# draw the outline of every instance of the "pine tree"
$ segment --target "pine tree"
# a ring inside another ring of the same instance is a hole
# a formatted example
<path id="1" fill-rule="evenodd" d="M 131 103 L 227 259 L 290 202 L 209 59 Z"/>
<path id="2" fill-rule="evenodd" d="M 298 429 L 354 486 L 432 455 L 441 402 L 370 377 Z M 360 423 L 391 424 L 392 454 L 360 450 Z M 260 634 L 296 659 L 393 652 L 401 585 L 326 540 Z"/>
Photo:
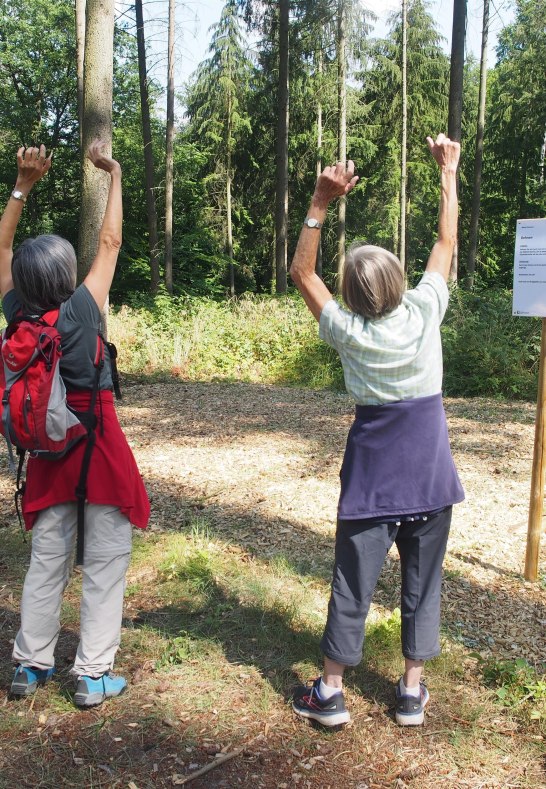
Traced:
<path id="1" fill-rule="evenodd" d="M 243 107 L 250 77 L 251 65 L 245 54 L 236 0 L 228 0 L 222 11 L 220 21 L 212 27 L 213 34 L 209 49 L 210 57 L 199 66 L 194 83 L 187 97 L 187 110 L 195 138 L 200 137 L 214 154 L 214 174 L 207 180 L 223 218 L 224 247 L 229 263 L 229 291 L 232 296 L 235 292 L 234 243 L 233 236 L 233 183 L 236 176 L 234 166 L 235 149 L 250 130 L 248 115 Z M 219 193 L 217 189 L 218 184 L 222 185 Z"/>

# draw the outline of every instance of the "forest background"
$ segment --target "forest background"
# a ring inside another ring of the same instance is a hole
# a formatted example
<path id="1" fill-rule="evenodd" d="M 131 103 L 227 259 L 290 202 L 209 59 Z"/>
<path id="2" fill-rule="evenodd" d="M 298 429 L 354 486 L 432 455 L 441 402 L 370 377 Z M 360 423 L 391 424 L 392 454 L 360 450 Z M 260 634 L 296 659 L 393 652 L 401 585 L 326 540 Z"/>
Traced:
<path id="1" fill-rule="evenodd" d="M 279 85 L 280 43 L 279 3 L 228 0 L 211 34 L 210 51 L 177 97 L 180 116 L 175 123 L 172 249 L 172 277 L 165 270 L 165 127 L 162 85 L 149 76 L 158 50 L 149 43 L 138 52 L 137 26 L 146 44 L 144 24 L 137 25 L 134 6 L 119 6 L 115 31 L 113 147 L 124 173 L 124 244 L 111 296 L 110 330 L 122 351 L 122 369 L 131 374 L 180 375 L 191 378 L 225 378 L 342 387 L 342 374 L 336 357 L 316 338 L 316 328 L 298 296 L 280 286 L 275 267 L 276 142 L 280 107 Z M 407 56 L 407 171 L 404 244 L 401 250 L 402 54 L 402 16 L 393 12 L 385 39 L 371 37 L 373 17 L 359 2 L 297 1 L 289 4 L 288 261 L 293 251 L 319 165 L 337 160 L 340 140 L 340 66 L 346 67 L 347 156 L 356 161 L 361 180 L 348 202 L 345 240 L 364 239 L 404 255 L 409 285 L 417 283 L 435 236 L 439 180 L 425 144 L 426 135 L 447 129 L 450 60 L 429 5 L 421 0 L 408 1 Z M 443 329 L 447 394 L 535 397 L 540 341 L 540 321 L 511 317 L 511 287 L 516 219 L 546 216 L 545 147 L 546 115 L 546 1 L 516 0 L 511 22 L 499 32 L 495 64 L 488 69 L 479 233 L 475 271 L 469 263 L 469 232 L 474 173 L 481 64 L 470 54 L 465 62 L 460 183 L 459 277 Z M 55 231 L 78 246 L 81 156 L 78 117 L 76 38 L 73 3 L 67 0 L 1 0 L 0 13 L 0 197 L 6 200 L 14 183 L 14 153 L 19 145 L 41 141 L 54 151 L 54 168 L 29 199 L 20 230 L 21 237 Z M 335 208 L 323 232 L 321 268 L 326 283 L 335 290 L 338 260 L 338 216 Z M 153 170 L 146 175 L 143 136 L 143 102 L 149 112 Z M 149 190 L 156 217 L 157 239 L 151 243 Z M 343 8 L 344 38 L 340 44 L 339 8 Z M 153 276 L 152 256 L 159 265 L 160 278 Z"/>

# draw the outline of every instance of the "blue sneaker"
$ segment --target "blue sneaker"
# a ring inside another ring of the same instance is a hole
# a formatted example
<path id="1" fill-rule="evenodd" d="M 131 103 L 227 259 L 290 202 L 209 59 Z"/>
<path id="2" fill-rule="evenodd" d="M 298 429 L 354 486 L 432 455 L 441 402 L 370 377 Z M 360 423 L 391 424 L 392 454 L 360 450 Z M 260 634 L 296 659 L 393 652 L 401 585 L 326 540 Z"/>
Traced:
<path id="1" fill-rule="evenodd" d="M 107 699 L 118 696 L 127 688 L 127 681 L 122 677 L 107 672 L 99 678 L 84 675 L 78 678 L 74 702 L 78 707 L 91 707 L 99 705 Z"/>
<path id="2" fill-rule="evenodd" d="M 37 689 L 38 685 L 44 685 L 52 676 L 54 672 L 54 668 L 44 669 L 39 669 L 31 667 L 19 666 L 16 669 L 9 693 L 14 696 L 20 697 L 32 695 Z"/>

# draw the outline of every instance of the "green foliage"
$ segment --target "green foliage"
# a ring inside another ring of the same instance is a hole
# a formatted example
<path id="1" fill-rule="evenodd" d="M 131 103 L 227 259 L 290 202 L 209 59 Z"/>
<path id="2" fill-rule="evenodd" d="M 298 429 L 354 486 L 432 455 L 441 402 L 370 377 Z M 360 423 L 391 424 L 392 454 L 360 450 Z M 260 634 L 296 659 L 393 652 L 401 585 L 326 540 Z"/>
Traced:
<path id="1" fill-rule="evenodd" d="M 155 298 L 133 299 L 133 306 L 126 305 L 119 310 L 113 309 L 109 322 L 110 332 L 120 351 L 121 370 L 134 374 L 173 374 L 195 379 L 225 378 L 261 382 L 278 382 L 323 387 L 339 387 L 342 381 L 339 359 L 318 337 L 317 325 L 300 300 L 249 296 L 227 302 L 218 302 L 208 299 L 182 297 L 171 299 L 163 293 Z"/>
<path id="2" fill-rule="evenodd" d="M 180 636 L 176 636 L 170 639 L 166 648 L 157 663 L 158 668 L 163 668 L 178 665 L 182 665 L 192 660 L 204 660 L 216 657 L 221 650 L 220 646 L 214 641 L 205 639 L 203 637 L 195 638 L 187 632 L 183 632 Z"/>
<path id="3" fill-rule="evenodd" d="M 73 6 L 68 0 L 1 0 L 0 5 L 0 161 L 0 200 L 6 199 L 13 186 L 16 174 L 16 152 L 20 145 L 43 143 L 54 152 L 54 166 L 47 178 L 42 181 L 31 194 L 20 222 L 18 238 L 56 231 L 76 243 L 77 209 L 79 186 L 77 135 L 75 33 Z"/>
<path id="4" fill-rule="evenodd" d="M 300 298 L 288 298 L 245 296 L 225 303 L 203 298 L 179 297 L 173 299 L 161 292 L 156 298 L 136 297 L 120 309 L 113 308 L 109 323 L 111 335 L 119 347 L 121 368 L 125 373 L 178 375 L 195 380 L 209 380 L 219 378 L 344 390 L 343 374 L 338 354 L 318 338 L 318 326 Z M 503 290 L 489 290 L 485 293 L 468 293 L 454 288 L 449 309 L 442 329 L 444 353 L 444 392 L 450 396 L 498 396 L 534 400 L 536 396 L 538 364 L 540 348 L 540 322 L 536 319 L 511 317 L 511 294 Z"/>
<path id="5" fill-rule="evenodd" d="M 237 293 L 270 293 L 274 239 L 275 145 L 278 62 L 277 4 L 269 0 L 228 0 L 213 33 L 209 57 L 198 69 L 186 89 L 187 115 L 174 143 L 174 300 L 145 298 L 150 278 L 146 229 L 143 156 L 136 43 L 129 29 L 115 28 L 113 146 L 124 172 L 124 242 L 112 291 L 112 303 L 127 305 L 111 322 L 125 344 L 127 372 L 234 378 L 343 388 L 343 378 L 337 355 L 317 339 L 316 326 L 297 299 L 283 302 L 250 298 L 222 305 L 213 300 L 225 296 L 229 256 L 226 252 L 227 180 L 231 176 L 234 269 Z M 454 395 L 490 395 L 535 398 L 538 352 L 538 321 L 510 317 L 510 286 L 516 218 L 546 215 L 546 182 L 541 152 L 546 124 L 544 0 L 516 0 L 513 21 L 500 33 L 496 65 L 489 70 L 481 218 L 477 270 L 478 289 L 473 295 L 455 292 L 444 328 L 445 392 Z M 54 167 L 29 197 L 18 236 L 55 231 L 77 244 L 81 157 L 78 143 L 73 5 L 66 0 L 0 0 L 0 197 L 5 198 L 14 184 L 16 146 L 41 140 L 54 150 Z M 400 13 L 392 16 L 390 32 L 384 40 L 369 40 L 369 16 L 355 0 L 347 1 L 349 60 L 348 101 L 348 149 L 362 178 L 348 202 L 347 236 L 397 249 L 399 221 L 401 40 Z M 317 158 L 329 163 L 336 157 L 338 116 L 336 26 L 340 5 L 336 0 L 298 0 L 290 5 L 289 257 L 293 252 L 315 177 Z M 422 269 L 435 237 L 439 174 L 425 147 L 424 136 L 446 127 L 449 61 L 427 0 L 410 0 L 408 7 L 408 258 L 411 277 Z M 478 83 L 478 64 L 468 58 L 465 75 L 459 259 L 464 270 Z M 156 164 L 158 227 L 163 220 L 164 123 L 159 106 L 160 87 L 149 81 Z M 332 206 L 322 237 L 324 281 L 334 286 L 336 263 L 335 210 Z M 237 10 L 242 9 L 256 39 L 256 54 L 249 56 Z M 317 146 L 317 111 L 322 110 L 322 151 Z"/>
<path id="6" fill-rule="evenodd" d="M 532 719 L 546 718 L 546 674 L 539 674 L 536 669 L 523 659 L 509 660 L 484 659 L 478 656 L 478 665 L 481 671 L 485 683 L 495 689 L 495 694 L 499 702 L 506 707 L 515 708 L 526 702 L 532 702 L 536 705 L 529 714 Z"/>
<path id="7" fill-rule="evenodd" d="M 399 608 L 395 608 L 388 617 L 379 619 L 372 623 L 368 624 L 366 631 L 366 642 L 365 640 L 366 653 L 369 655 L 379 654 L 383 656 L 390 655 L 399 659 L 400 647 L 401 617 L 401 613 Z"/>
<path id="8" fill-rule="evenodd" d="M 489 289 L 485 292 L 471 294 L 455 289 L 452 293 L 451 302 L 442 330 L 444 357 L 444 392 L 452 396 L 474 396 L 483 395 L 530 399 L 536 399 L 538 364 L 540 349 L 540 320 L 511 316 L 511 295 L 509 291 Z"/>
<path id="9" fill-rule="evenodd" d="M 359 98 L 364 123 L 354 144 L 353 155 L 362 174 L 361 188 L 354 196 L 356 205 L 350 212 L 360 218 L 352 220 L 360 237 L 397 252 L 398 243 L 401 142 L 401 91 L 402 29 L 401 17 L 398 13 L 392 16 L 391 32 L 386 39 L 366 41 L 361 48 L 362 71 L 358 75 L 363 84 Z M 407 257 L 410 271 L 421 267 L 433 243 L 438 199 L 438 170 L 430 158 L 425 140 L 432 130 L 443 129 L 445 124 L 449 77 L 449 60 L 441 48 L 442 39 L 425 2 L 414 0 L 408 6 L 408 176 Z"/>
<path id="10" fill-rule="evenodd" d="M 546 182 L 544 178 L 544 161 L 541 153 L 546 125 L 546 84 L 544 78 L 544 64 L 546 60 L 546 37 L 544 33 L 544 20 L 546 13 L 546 0 L 517 0 L 514 21 L 500 33 L 497 51 L 497 65 L 490 75 L 489 82 L 484 147 L 484 170 L 482 188 L 482 216 L 480 236 L 479 258 L 483 279 L 511 286 L 515 226 L 518 218 L 540 217 L 546 215 Z"/>

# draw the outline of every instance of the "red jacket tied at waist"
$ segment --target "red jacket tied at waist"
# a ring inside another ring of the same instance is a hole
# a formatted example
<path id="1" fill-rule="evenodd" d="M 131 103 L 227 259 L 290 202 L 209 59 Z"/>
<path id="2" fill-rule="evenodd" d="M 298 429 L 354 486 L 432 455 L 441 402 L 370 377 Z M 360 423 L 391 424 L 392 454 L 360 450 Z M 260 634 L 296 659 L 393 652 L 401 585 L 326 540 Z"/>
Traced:
<path id="1" fill-rule="evenodd" d="M 115 409 L 112 392 L 103 390 L 98 393 L 95 413 L 97 417 L 96 440 L 91 459 L 87 480 L 87 501 L 92 504 L 117 506 L 133 525 L 139 528 L 146 528 L 149 519 L 150 507 L 146 491 L 133 455 L 119 423 Z M 79 478 L 86 441 L 85 436 L 67 455 L 57 460 L 51 460 L 29 457 L 25 492 L 23 498 L 23 513 L 26 529 L 31 529 L 40 511 L 54 505 L 76 500 L 75 491 Z M 90 403 L 90 392 L 74 392 L 67 395 L 68 403 L 75 411 L 86 412 Z"/>

